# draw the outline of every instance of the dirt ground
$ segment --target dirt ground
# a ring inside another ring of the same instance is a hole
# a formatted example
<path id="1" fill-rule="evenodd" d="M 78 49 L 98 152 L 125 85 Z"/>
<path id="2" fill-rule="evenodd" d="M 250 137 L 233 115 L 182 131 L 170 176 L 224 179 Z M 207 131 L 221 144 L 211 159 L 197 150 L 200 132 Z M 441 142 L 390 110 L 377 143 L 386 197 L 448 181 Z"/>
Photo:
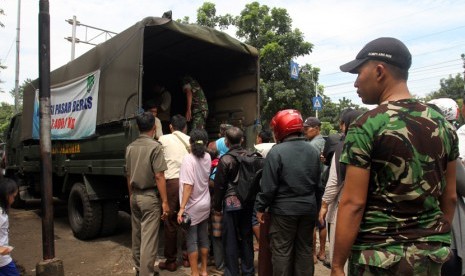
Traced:
<path id="1" fill-rule="evenodd" d="M 65 206 L 55 206 L 54 232 L 55 236 L 55 256 L 63 261 L 65 275 L 136 275 L 132 265 L 131 250 L 131 235 L 130 216 L 124 212 L 119 212 L 117 232 L 112 236 L 88 241 L 80 241 L 74 237 L 68 223 Z M 40 208 L 38 203 L 33 204 L 29 203 L 26 209 L 12 209 L 10 213 L 10 243 L 14 248 L 12 255 L 13 259 L 22 267 L 23 271 L 22 275 L 36 275 L 35 266 L 43 259 Z M 182 268 L 174 272 L 161 271 L 159 275 L 173 276 L 190 275 L 190 268 Z M 319 262 L 315 267 L 315 275 L 329 275 L 330 271 Z M 163 244 L 161 244 L 159 252 L 160 259 L 163 260 Z M 215 275 L 213 272 L 208 275 Z"/>

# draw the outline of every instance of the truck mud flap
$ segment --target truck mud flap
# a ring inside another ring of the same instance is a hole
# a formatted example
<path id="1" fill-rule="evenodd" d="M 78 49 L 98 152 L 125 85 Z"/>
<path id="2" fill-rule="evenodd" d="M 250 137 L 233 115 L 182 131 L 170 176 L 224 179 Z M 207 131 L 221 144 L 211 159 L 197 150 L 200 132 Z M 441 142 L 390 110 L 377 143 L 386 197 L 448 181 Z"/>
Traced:
<path id="1" fill-rule="evenodd" d="M 127 195 L 127 191 L 126 180 L 124 177 L 115 177 L 96 175 L 87 175 L 83 174 L 83 180 L 90 200 L 120 200 L 124 199 Z"/>
<path id="2" fill-rule="evenodd" d="M 102 220 L 101 225 L 100 236 L 108 236 L 112 235 L 115 231 L 117 225 L 118 219 L 118 214 L 119 208 L 118 203 L 114 200 L 106 200 L 101 202 L 102 206 Z"/>

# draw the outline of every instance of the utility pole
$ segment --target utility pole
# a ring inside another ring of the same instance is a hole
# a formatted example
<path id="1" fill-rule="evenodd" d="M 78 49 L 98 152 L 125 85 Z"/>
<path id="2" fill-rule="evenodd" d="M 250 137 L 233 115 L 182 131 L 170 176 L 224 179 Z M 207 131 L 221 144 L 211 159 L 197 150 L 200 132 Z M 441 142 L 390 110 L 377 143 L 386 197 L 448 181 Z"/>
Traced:
<path id="1" fill-rule="evenodd" d="M 40 179 L 41 185 L 42 224 L 43 261 L 36 265 L 36 275 L 45 276 L 60 276 L 64 275 L 63 264 L 61 260 L 55 258 L 54 235 L 53 215 L 52 180 L 51 138 L 50 89 L 50 25 L 49 0 L 40 0 L 39 3 L 39 105 L 40 127 L 40 149 L 41 171 Z"/>
<path id="2" fill-rule="evenodd" d="M 64 38 L 72 43 L 71 50 L 71 60 L 74 60 L 75 56 L 75 47 L 76 43 L 83 43 L 95 46 L 98 45 L 92 41 L 99 37 L 104 34 L 105 34 L 105 41 L 109 38 L 113 37 L 112 36 L 117 34 L 117 33 L 84 24 L 83 24 L 78 21 L 74 15 L 72 19 L 64 20 L 67 22 L 72 25 L 72 35 L 73 36 Z M 76 27 L 78 26 L 82 26 L 86 28 L 85 34 L 85 38 L 82 40 L 76 37 Z M 100 31 L 100 33 L 95 36 L 91 38 L 87 38 L 88 30 L 89 29 Z"/>
<path id="3" fill-rule="evenodd" d="M 317 83 L 314 77 L 314 73 L 313 75 L 314 72 L 311 72 L 312 80 L 312 82 L 314 86 L 315 93 L 315 97 L 318 97 L 318 94 Z M 318 118 L 318 109 L 315 109 L 315 117 Z"/>
<path id="4" fill-rule="evenodd" d="M 19 113 L 19 74 L 20 64 L 19 60 L 20 50 L 20 28 L 21 0 L 18 0 L 18 6 L 17 21 L 17 25 L 16 46 L 16 58 L 15 79 L 15 108 L 15 114 Z"/>
<path id="5" fill-rule="evenodd" d="M 464 77 L 463 75 L 464 83 L 464 95 L 462 96 L 465 96 L 465 54 L 462 53 L 461 56 L 463 63 L 464 73 L 463 71 Z"/>
<path id="6" fill-rule="evenodd" d="M 71 51 L 71 60 L 74 60 L 75 56 L 75 52 L 76 36 L 76 29 L 77 23 L 76 16 L 73 16 L 72 22 L 70 23 L 72 26 L 72 31 L 71 44 L 72 42 Z"/>

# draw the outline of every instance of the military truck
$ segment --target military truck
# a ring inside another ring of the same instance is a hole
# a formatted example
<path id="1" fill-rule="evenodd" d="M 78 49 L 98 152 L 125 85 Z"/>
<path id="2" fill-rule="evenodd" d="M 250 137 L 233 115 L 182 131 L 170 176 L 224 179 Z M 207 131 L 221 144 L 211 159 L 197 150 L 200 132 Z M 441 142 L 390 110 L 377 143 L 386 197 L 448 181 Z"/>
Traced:
<path id="1" fill-rule="evenodd" d="M 118 211 L 128 206 L 128 196 L 124 158 L 126 146 L 139 135 L 134 118 L 144 106 L 144 102 L 151 97 L 148 83 L 154 79 L 163 84 L 172 94 L 171 115 L 186 113 L 186 97 L 182 90 L 181 78 L 187 74 L 197 79 L 205 92 L 210 107 L 206 127 L 212 139 L 216 136 L 220 123 L 231 123 L 244 129 L 249 145 L 254 142 L 255 123 L 259 118 L 259 72 L 258 53 L 256 49 L 237 40 L 222 32 L 206 27 L 178 23 L 166 18 L 148 17 L 65 65 L 51 72 L 52 155 L 53 187 L 54 196 L 67 201 L 70 226 L 75 236 L 84 240 L 111 234 L 116 226 Z M 38 79 L 24 90 L 23 112 L 13 117 L 6 133 L 5 176 L 14 178 L 20 184 L 20 198 L 40 198 L 40 157 L 37 114 L 38 106 L 37 93 Z M 81 136 L 60 134 L 54 138 L 54 130 L 75 127 L 82 118 L 72 118 L 72 112 L 95 109 L 94 130 Z M 82 79 L 86 79 L 87 86 L 95 84 L 95 97 L 70 95 L 63 98 L 60 92 L 62 87 L 72 86 Z M 94 79 L 95 71 L 100 77 Z M 62 117 L 54 119 L 55 114 Z M 57 100 L 61 96 L 61 103 Z"/>

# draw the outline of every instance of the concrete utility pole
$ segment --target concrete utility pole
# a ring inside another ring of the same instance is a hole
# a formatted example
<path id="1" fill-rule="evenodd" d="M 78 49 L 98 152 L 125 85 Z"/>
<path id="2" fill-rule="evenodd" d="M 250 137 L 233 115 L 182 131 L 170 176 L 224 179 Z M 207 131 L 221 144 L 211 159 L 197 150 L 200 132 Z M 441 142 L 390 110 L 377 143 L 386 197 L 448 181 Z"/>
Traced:
<path id="1" fill-rule="evenodd" d="M 54 237 L 52 183 L 51 136 L 50 91 L 50 25 L 49 0 L 40 0 L 39 3 L 39 105 L 40 127 L 41 180 L 42 225 L 43 257 L 43 261 L 36 265 L 36 275 L 45 276 L 60 276 L 64 275 L 63 264 L 61 260 L 55 258 Z"/>
<path id="2" fill-rule="evenodd" d="M 75 56 L 75 47 L 76 43 L 83 43 L 95 46 L 98 45 L 92 42 L 92 41 L 97 38 L 101 36 L 103 34 L 105 34 L 105 41 L 109 38 L 113 37 L 112 36 L 117 34 L 117 33 L 84 24 L 83 24 L 78 21 L 74 15 L 72 19 L 64 20 L 67 22 L 72 25 L 72 35 L 73 36 L 64 38 L 72 43 L 71 50 L 71 60 L 74 60 Z M 78 26 L 82 26 L 86 28 L 85 34 L 86 34 L 84 39 L 82 41 L 78 38 L 76 38 L 76 27 Z M 94 37 L 90 38 L 87 37 L 88 29 L 92 29 L 95 30 L 100 31 L 100 33 Z"/>
<path id="3" fill-rule="evenodd" d="M 311 71 L 312 80 L 313 86 L 314 84 L 315 93 L 315 97 L 318 97 L 318 92 L 317 83 L 314 77 L 313 71 L 312 73 Z M 318 109 L 316 109 L 315 112 L 315 117 L 318 118 Z"/>
<path id="4" fill-rule="evenodd" d="M 21 11 L 20 13 L 21 5 L 21 0 L 18 0 L 18 5 L 17 22 L 17 26 L 16 47 L 16 58 L 15 79 L 15 113 L 16 115 L 19 111 L 19 74 L 20 64 L 19 60 L 20 54 L 20 17 Z"/>
<path id="5" fill-rule="evenodd" d="M 465 54 L 461 54 L 461 56 L 463 63 L 464 73 L 463 71 L 464 77 L 463 75 L 464 79 L 464 95 L 465 93 Z"/>
<path id="6" fill-rule="evenodd" d="M 72 31 L 71 44 L 72 42 L 71 51 L 71 60 L 74 60 L 75 56 L 75 52 L 76 36 L 76 29 L 77 23 L 76 16 L 73 16 L 72 22 L 69 24 L 72 24 Z"/>

